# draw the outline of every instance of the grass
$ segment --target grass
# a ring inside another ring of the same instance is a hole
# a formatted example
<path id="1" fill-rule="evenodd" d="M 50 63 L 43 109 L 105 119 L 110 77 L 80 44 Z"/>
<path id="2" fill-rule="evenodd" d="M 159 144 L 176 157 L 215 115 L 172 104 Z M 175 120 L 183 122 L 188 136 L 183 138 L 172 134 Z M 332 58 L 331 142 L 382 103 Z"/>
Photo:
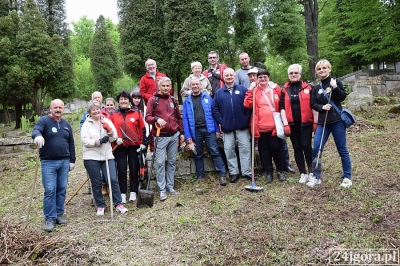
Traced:
<path id="1" fill-rule="evenodd" d="M 330 250 L 345 248 L 399 248 L 400 244 L 400 179 L 400 169 L 397 156 L 400 152 L 399 140 L 400 116 L 389 116 L 383 107 L 373 107 L 368 111 L 357 116 L 359 123 L 348 130 L 348 142 L 353 168 L 353 186 L 349 189 L 340 189 L 341 165 L 332 137 L 328 142 L 323 155 L 323 183 L 314 190 L 298 183 L 299 174 L 287 174 L 288 182 L 275 181 L 267 185 L 261 177 L 255 182 L 266 190 L 261 193 L 250 193 L 243 188 L 250 182 L 241 178 L 238 183 L 220 187 L 217 175 L 212 175 L 207 184 L 208 192 L 201 195 L 194 194 L 194 184 L 188 179 L 176 179 L 177 190 L 181 193 L 176 196 L 169 196 L 165 202 L 160 202 L 157 196 L 153 208 L 137 209 L 133 203 L 125 204 L 129 211 L 125 216 L 114 212 L 116 222 L 99 222 L 85 186 L 66 208 L 66 213 L 69 223 L 49 234 L 42 232 L 42 199 L 43 189 L 39 179 L 34 196 L 29 225 L 23 232 L 33 232 L 48 241 L 55 236 L 58 240 L 49 253 L 47 248 L 35 258 L 21 258 L 17 263 L 28 264 L 32 262 L 36 264 L 125 265 L 327 265 Z M 22 158 L 12 157 L 0 161 L 0 219 L 16 225 L 24 224 L 35 165 L 35 155 L 26 154 Z M 67 199 L 86 178 L 81 156 L 82 150 L 79 139 L 79 121 L 72 117 L 78 158 L 75 170 L 70 173 Z M 67 247 L 73 248 L 76 256 L 66 255 Z M 104 219 L 109 219 L 110 212 L 107 207 Z M 292 166 L 295 163 L 291 152 Z M 3 254 L 0 247 L 0 259 Z M 17 170 L 24 167 L 23 171 Z"/>

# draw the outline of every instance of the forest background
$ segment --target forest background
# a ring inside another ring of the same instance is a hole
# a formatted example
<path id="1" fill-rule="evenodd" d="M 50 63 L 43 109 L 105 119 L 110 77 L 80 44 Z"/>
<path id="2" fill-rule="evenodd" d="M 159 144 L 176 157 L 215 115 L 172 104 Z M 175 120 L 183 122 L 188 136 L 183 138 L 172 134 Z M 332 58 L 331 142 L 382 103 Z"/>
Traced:
<path id="1" fill-rule="evenodd" d="M 65 0 L 0 0 L 0 108 L 7 112 L 9 108 L 14 109 L 16 116 L 16 128 L 20 128 L 22 115 L 26 108 L 32 108 L 35 114 L 41 114 L 41 110 L 55 97 L 67 101 L 74 98 L 89 100 L 92 92 L 99 89 L 105 97 L 113 97 L 121 90 L 128 90 L 137 85 L 140 78 L 145 72 L 144 62 L 149 58 L 156 59 L 159 71 L 167 74 L 173 81 L 175 91 L 179 91 L 184 80 L 191 72 L 190 65 L 191 61 L 200 61 L 207 68 L 207 53 L 212 50 L 217 51 L 222 62 L 235 69 L 239 69 L 238 55 L 244 51 L 250 55 L 252 65 L 259 66 L 265 65 L 271 73 L 271 80 L 281 84 L 287 80 L 287 66 L 293 63 L 300 63 L 303 67 L 303 79 L 311 81 L 315 79 L 314 64 L 321 58 L 327 58 L 333 64 L 333 75 L 338 76 L 374 65 L 375 69 L 396 64 L 400 50 L 400 8 L 398 0 L 319 0 L 285 0 L 281 1 L 265 0 L 214 0 L 210 1 L 176 0 L 117 0 L 119 21 L 117 25 L 101 15 L 96 22 L 85 17 L 73 23 L 71 31 L 66 21 Z"/>

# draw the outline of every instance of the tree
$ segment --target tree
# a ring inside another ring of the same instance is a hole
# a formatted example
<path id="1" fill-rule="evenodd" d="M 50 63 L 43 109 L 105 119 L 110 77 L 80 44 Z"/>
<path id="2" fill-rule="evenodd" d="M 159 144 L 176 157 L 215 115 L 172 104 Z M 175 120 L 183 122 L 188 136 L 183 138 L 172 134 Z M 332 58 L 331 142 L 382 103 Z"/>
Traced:
<path id="1" fill-rule="evenodd" d="M 66 19 L 65 4 L 65 0 L 36 0 L 37 5 L 47 26 L 47 31 L 50 36 L 52 36 L 55 34 L 59 35 L 65 42 L 66 45 L 68 45 L 68 37 L 70 33 Z"/>
<path id="2" fill-rule="evenodd" d="M 73 82 L 72 59 L 69 50 L 63 46 L 62 39 L 57 35 L 50 37 L 47 33 L 47 27 L 34 1 L 32 0 L 27 0 L 21 20 L 16 40 L 18 52 L 18 64 L 23 72 L 29 79 L 29 85 L 27 89 L 22 91 L 17 91 L 20 93 L 28 93 L 35 112 L 37 114 L 41 114 L 44 100 L 46 95 L 48 94 L 54 97 L 66 97 L 74 92 Z"/>
<path id="3" fill-rule="evenodd" d="M 164 30 L 164 38 L 166 41 L 165 51 L 168 58 L 166 66 L 170 75 L 177 83 L 177 88 L 180 92 L 182 80 L 191 73 L 190 68 L 190 63 L 194 61 L 200 61 L 205 58 L 207 54 L 211 49 L 212 40 L 216 38 L 212 30 L 215 26 L 213 23 L 213 14 L 211 2 L 200 2 L 193 0 L 166 0 L 164 4 L 164 19 L 165 23 Z M 181 96 L 178 92 L 179 101 L 181 102 Z"/>
<path id="4" fill-rule="evenodd" d="M 91 20 L 84 16 L 77 22 L 72 22 L 73 30 L 71 37 L 71 42 L 73 50 L 76 55 L 77 60 L 82 56 L 86 58 L 90 58 L 90 46 L 92 42 L 94 36 L 95 28 L 95 21 Z"/>
<path id="5" fill-rule="evenodd" d="M 145 72 L 144 64 L 147 59 L 151 58 L 156 60 L 158 69 L 165 69 L 169 59 L 167 55 L 172 53 L 165 51 L 166 44 L 164 37 L 164 16 L 162 10 L 164 0 L 155 0 L 151 1 L 145 0 L 118 0 L 117 4 L 119 9 L 119 15 L 120 21 L 119 25 L 120 39 L 120 47 L 122 51 L 122 63 L 125 71 L 133 78 L 139 79 Z"/>
<path id="6" fill-rule="evenodd" d="M 297 2 L 297 0 L 285 0 L 276 2 L 274 0 L 265 6 L 266 15 L 264 17 L 264 22 L 269 42 L 268 51 L 272 56 L 281 56 L 286 61 L 290 63 L 300 63 L 307 59 L 306 53 L 305 34 L 305 28 L 303 23 L 304 19 L 300 13 L 300 7 Z"/>
<path id="7" fill-rule="evenodd" d="M 101 14 L 96 22 L 95 34 L 92 43 L 90 47 L 90 51 L 91 67 L 95 82 L 95 88 L 106 96 L 113 96 L 114 90 L 114 81 L 122 76 L 122 72 L 119 63 L 116 50 L 110 37 L 108 33 L 107 26 L 104 18 Z"/>
<path id="8" fill-rule="evenodd" d="M 261 62 L 265 62 L 265 45 L 262 37 L 258 28 L 256 24 L 256 17 L 257 13 L 254 11 L 257 10 L 259 1 L 253 0 L 236 0 L 235 7 L 235 11 L 233 17 L 233 25 L 235 33 L 234 38 L 235 42 L 235 46 L 239 53 L 244 51 L 248 53 L 252 59 L 256 62 L 260 61 Z"/>

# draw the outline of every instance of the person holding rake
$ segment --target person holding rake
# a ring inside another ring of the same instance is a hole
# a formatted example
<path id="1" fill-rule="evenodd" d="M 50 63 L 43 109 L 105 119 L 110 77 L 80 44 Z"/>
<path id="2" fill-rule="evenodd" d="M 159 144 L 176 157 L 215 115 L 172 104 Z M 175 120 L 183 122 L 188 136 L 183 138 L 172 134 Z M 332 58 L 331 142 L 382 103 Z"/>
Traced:
<path id="1" fill-rule="evenodd" d="M 330 134 L 333 136 L 336 147 L 341 159 L 343 173 L 341 187 L 347 188 L 352 186 L 351 173 L 352 169 L 350 157 L 347 147 L 346 140 L 346 128 L 339 113 L 332 106 L 331 101 L 341 110 L 342 108 L 341 103 L 346 99 L 346 93 L 342 82 L 338 79 L 333 78 L 330 76 L 331 70 L 331 63 L 324 59 L 317 62 L 315 69 L 320 79 L 320 83 L 313 88 L 311 95 L 311 105 L 314 110 L 319 112 L 318 121 L 318 126 L 315 133 L 314 140 L 314 145 L 312 155 L 313 163 L 313 176 L 310 176 L 307 186 L 314 187 L 321 184 L 321 162 L 315 162 L 316 158 L 320 160 L 320 156 L 323 150 L 325 144 L 328 139 Z"/>

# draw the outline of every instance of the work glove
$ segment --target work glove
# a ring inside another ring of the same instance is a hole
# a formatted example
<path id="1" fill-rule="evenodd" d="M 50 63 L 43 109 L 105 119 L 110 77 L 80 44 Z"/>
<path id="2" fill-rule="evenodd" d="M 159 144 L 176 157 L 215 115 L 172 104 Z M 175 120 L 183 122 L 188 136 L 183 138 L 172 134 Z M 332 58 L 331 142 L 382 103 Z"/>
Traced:
<path id="1" fill-rule="evenodd" d="M 336 79 L 332 78 L 331 78 L 330 84 L 332 88 L 333 89 L 337 88 L 337 84 Z"/>
<path id="2" fill-rule="evenodd" d="M 313 129 L 314 135 L 316 131 L 318 126 L 318 123 L 313 123 Z"/>
<path id="3" fill-rule="evenodd" d="M 106 123 L 103 123 L 103 127 L 108 133 L 112 132 L 112 130 L 110 126 Z"/>
<path id="4" fill-rule="evenodd" d="M 119 145 L 122 145 L 123 143 L 123 139 L 121 138 L 117 138 L 116 142 L 118 146 Z"/>
<path id="5" fill-rule="evenodd" d="M 141 150 L 144 151 L 146 150 L 147 146 L 143 144 L 141 144 L 140 147 Z"/>
<path id="6" fill-rule="evenodd" d="M 105 136 L 99 140 L 100 142 L 100 144 L 107 143 L 109 141 L 109 137 L 107 136 Z"/>
<path id="7" fill-rule="evenodd" d="M 291 132 L 290 127 L 289 125 L 284 125 L 284 132 L 285 136 L 288 136 L 286 137 L 290 136 Z"/>
<path id="8" fill-rule="evenodd" d="M 75 167 L 75 163 L 70 163 L 69 166 L 69 171 L 72 171 Z"/>
<path id="9" fill-rule="evenodd" d="M 36 138 L 35 136 L 34 143 L 37 147 L 38 148 L 40 149 L 41 148 L 44 146 L 45 142 L 44 138 L 41 136 L 37 136 Z"/>

